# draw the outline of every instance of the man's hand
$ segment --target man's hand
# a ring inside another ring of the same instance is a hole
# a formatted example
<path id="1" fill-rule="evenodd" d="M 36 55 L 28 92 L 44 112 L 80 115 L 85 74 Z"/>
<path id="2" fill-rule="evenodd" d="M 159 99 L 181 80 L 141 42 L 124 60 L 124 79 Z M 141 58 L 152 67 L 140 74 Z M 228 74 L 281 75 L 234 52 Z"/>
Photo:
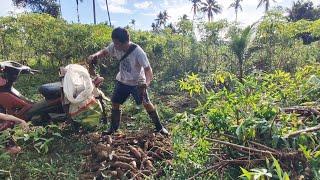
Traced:
<path id="1" fill-rule="evenodd" d="M 29 126 L 25 121 L 21 121 L 20 125 L 24 131 L 29 131 Z"/>
<path id="2" fill-rule="evenodd" d="M 87 59 L 87 63 L 90 64 L 96 64 L 97 62 L 97 57 L 94 53 L 93 55 L 90 55 Z"/>

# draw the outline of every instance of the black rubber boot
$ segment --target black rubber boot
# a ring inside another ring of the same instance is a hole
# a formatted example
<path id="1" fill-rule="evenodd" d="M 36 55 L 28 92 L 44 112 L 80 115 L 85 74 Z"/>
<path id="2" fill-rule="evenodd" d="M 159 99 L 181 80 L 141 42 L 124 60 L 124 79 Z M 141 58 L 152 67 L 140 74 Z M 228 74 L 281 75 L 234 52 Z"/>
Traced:
<path id="1" fill-rule="evenodd" d="M 168 132 L 163 126 L 160 121 L 159 116 L 157 112 L 158 111 L 150 111 L 148 112 L 149 116 L 153 122 L 154 123 L 156 132 L 159 132 L 166 135 L 170 134 Z"/>
<path id="2" fill-rule="evenodd" d="M 102 133 L 102 136 L 106 135 L 110 135 L 117 131 L 119 127 L 120 123 L 121 115 L 121 110 L 112 110 L 111 115 L 111 122 L 109 130 Z"/>

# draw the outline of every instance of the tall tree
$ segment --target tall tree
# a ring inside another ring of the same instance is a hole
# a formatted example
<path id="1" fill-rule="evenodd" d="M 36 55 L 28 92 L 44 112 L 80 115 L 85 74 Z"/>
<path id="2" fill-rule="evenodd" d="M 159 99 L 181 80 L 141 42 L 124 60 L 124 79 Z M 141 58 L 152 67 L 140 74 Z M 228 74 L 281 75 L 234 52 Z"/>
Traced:
<path id="1" fill-rule="evenodd" d="M 135 19 L 131 19 L 130 23 L 132 26 L 134 30 L 135 28 L 135 24 L 136 20 Z"/>
<path id="2" fill-rule="evenodd" d="M 106 0 L 107 14 L 108 14 L 109 24 L 111 28 L 111 22 L 109 10 L 108 4 L 108 0 Z"/>
<path id="3" fill-rule="evenodd" d="M 162 12 L 160 10 L 159 15 L 158 13 L 156 20 L 155 18 L 156 24 L 157 26 L 161 27 L 162 23 L 164 26 L 164 16 Z"/>
<path id="4" fill-rule="evenodd" d="M 169 28 L 171 30 L 172 34 L 176 33 L 177 30 L 176 29 L 172 23 L 171 23 L 166 27 Z"/>
<path id="5" fill-rule="evenodd" d="M 297 2 L 293 2 L 293 7 L 292 5 L 291 9 L 287 9 L 288 14 L 288 18 L 289 20 L 294 22 L 302 19 L 311 20 L 315 20 L 320 18 L 320 13 L 318 13 L 320 9 L 316 9 L 311 1 L 308 1 L 306 2 L 298 0 Z"/>
<path id="6" fill-rule="evenodd" d="M 264 3 L 265 8 L 265 12 L 267 12 L 269 10 L 270 6 L 270 0 L 259 0 L 259 3 L 257 7 L 258 8 L 262 6 Z M 271 1 L 275 2 L 277 1 L 273 0 Z"/>
<path id="7" fill-rule="evenodd" d="M 79 8 L 79 2 L 83 2 L 83 0 L 76 0 L 76 5 L 77 17 L 78 23 L 80 23 L 79 10 L 78 6 Z"/>
<path id="8" fill-rule="evenodd" d="M 184 15 L 180 18 L 178 19 L 183 20 L 189 20 L 187 15 L 186 14 L 182 14 Z"/>
<path id="9" fill-rule="evenodd" d="M 180 17 L 178 22 L 177 23 L 178 32 L 184 35 L 190 35 L 192 34 L 193 24 L 191 20 L 189 20 L 187 15 L 185 14 L 181 17 Z"/>
<path id="10" fill-rule="evenodd" d="M 57 1 L 58 0 L 13 0 L 13 2 L 14 6 L 19 7 L 28 8 L 32 10 L 32 12 L 41 13 L 46 13 L 51 15 L 54 17 L 58 17 L 60 14 L 60 7 Z"/>
<path id="11" fill-rule="evenodd" d="M 242 0 L 233 0 L 235 1 L 231 4 L 230 4 L 229 8 L 234 8 L 235 10 L 236 17 L 235 21 L 237 22 L 238 16 L 238 11 L 241 10 L 242 12 L 242 7 L 240 3 Z"/>
<path id="12" fill-rule="evenodd" d="M 291 21 L 295 22 L 300 20 L 303 19 L 314 21 L 315 20 L 320 19 L 320 5 L 319 8 L 314 7 L 312 2 L 310 1 L 306 1 L 308 2 L 298 0 L 298 1 L 293 3 L 293 5 L 291 9 L 287 9 L 288 15 L 288 20 Z M 320 38 L 320 37 L 316 37 L 309 32 L 305 32 L 303 33 L 299 33 L 299 34 L 295 36 L 302 39 L 304 44 L 310 44 L 311 42 L 318 41 Z"/>
<path id="13" fill-rule="evenodd" d="M 153 31 L 156 31 L 157 30 L 157 26 L 156 23 L 152 23 L 151 26 Z"/>
<path id="14" fill-rule="evenodd" d="M 208 20 L 210 22 L 211 22 L 213 18 L 213 14 L 215 13 L 216 14 L 221 13 L 222 9 L 222 7 L 218 4 L 216 0 L 206 0 L 206 2 L 201 2 L 201 11 L 207 14 Z"/>
<path id="15" fill-rule="evenodd" d="M 61 3 L 61 0 L 59 0 L 59 11 L 61 18 L 62 16 Z"/>
<path id="16" fill-rule="evenodd" d="M 95 0 L 93 0 L 93 10 L 94 20 L 94 24 L 96 24 L 96 13 L 95 4 Z"/>
<path id="17" fill-rule="evenodd" d="M 170 16 L 168 14 L 167 10 L 164 10 L 163 15 L 163 22 L 164 26 L 165 26 Z"/>
<path id="18" fill-rule="evenodd" d="M 192 3 L 192 9 L 191 9 L 193 12 L 193 20 L 195 16 L 200 9 L 200 6 L 201 0 L 190 0 Z"/>

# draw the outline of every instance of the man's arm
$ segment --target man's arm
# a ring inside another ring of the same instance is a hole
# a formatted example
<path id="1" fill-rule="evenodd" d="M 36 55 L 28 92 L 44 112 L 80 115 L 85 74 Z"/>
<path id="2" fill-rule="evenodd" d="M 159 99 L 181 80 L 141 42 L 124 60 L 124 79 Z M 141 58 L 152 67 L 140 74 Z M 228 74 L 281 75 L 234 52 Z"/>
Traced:
<path id="1" fill-rule="evenodd" d="M 144 68 L 144 70 L 146 78 L 146 85 L 149 86 L 153 78 L 153 74 L 152 69 L 149 65 L 148 67 Z"/>
<path id="2" fill-rule="evenodd" d="M 21 125 L 23 129 L 28 129 L 28 124 L 23 120 L 14 116 L 6 114 L 0 113 L 0 121 L 11 121 Z"/>
<path id="3" fill-rule="evenodd" d="M 92 61 L 102 58 L 103 58 L 109 55 L 109 54 L 106 48 L 103 49 L 93 54 L 88 57 L 88 62 L 89 64 L 93 62 Z"/>

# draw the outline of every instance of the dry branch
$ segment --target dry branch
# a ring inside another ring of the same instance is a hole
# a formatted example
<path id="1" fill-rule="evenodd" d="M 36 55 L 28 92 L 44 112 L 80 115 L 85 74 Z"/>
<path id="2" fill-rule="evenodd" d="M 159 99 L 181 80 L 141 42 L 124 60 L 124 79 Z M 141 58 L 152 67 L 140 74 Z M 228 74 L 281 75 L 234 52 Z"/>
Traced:
<path id="1" fill-rule="evenodd" d="M 282 111 L 287 113 L 298 112 L 300 114 L 305 114 L 305 112 L 309 112 L 317 116 L 320 116 L 320 112 L 315 108 L 310 107 L 298 106 L 293 106 L 295 107 L 281 108 Z"/>
<path id="2" fill-rule="evenodd" d="M 287 138 L 294 137 L 304 133 L 313 132 L 320 130 L 320 125 L 319 125 L 309 128 L 297 131 L 296 131 L 285 136 Z"/>
<path id="3" fill-rule="evenodd" d="M 265 150 L 260 150 L 247 147 L 232 143 L 219 140 L 215 139 L 206 138 L 206 140 L 213 142 L 220 143 L 218 144 L 223 144 L 233 148 L 248 152 L 252 153 L 256 152 L 257 153 L 268 155 L 273 155 L 278 156 L 280 155 L 276 153 L 271 151 Z"/>

